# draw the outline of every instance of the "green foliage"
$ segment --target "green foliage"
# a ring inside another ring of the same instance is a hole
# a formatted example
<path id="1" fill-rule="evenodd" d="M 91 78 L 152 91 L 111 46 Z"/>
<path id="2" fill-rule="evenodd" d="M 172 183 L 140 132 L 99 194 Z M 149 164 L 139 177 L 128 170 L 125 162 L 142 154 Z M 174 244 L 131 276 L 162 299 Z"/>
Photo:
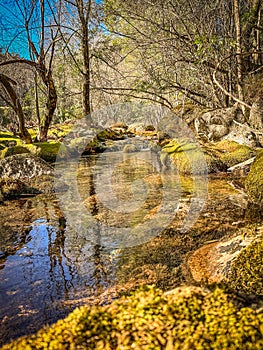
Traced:
<path id="1" fill-rule="evenodd" d="M 199 288 L 189 287 L 179 288 L 166 294 L 152 287 L 148 287 L 143 290 L 139 290 L 129 297 L 124 297 L 108 306 L 84 307 L 78 308 L 65 319 L 60 321 L 48 328 L 41 329 L 36 335 L 23 338 L 3 347 L 2 350 L 11 349 L 15 350 L 46 349 L 52 350 L 73 349 L 103 349 L 107 350 L 120 349 L 125 350 L 140 349 L 216 349 L 220 350 L 243 349 L 262 349 L 263 343 L 263 311 L 257 312 L 248 308 L 238 308 L 230 295 L 217 288 L 212 292 L 205 292 Z"/>
<path id="2" fill-rule="evenodd" d="M 255 161 L 252 165 L 249 173 L 246 180 L 246 187 L 247 193 L 251 201 L 261 205 L 263 204 L 263 175 L 262 177 L 263 171 L 263 151 L 261 151 L 257 156 Z"/>
<path id="3" fill-rule="evenodd" d="M 240 290 L 249 294 L 254 294 L 263 295 L 263 267 L 262 263 L 263 259 L 263 240 L 261 236 L 261 239 L 256 240 L 240 253 L 234 262 L 231 267 L 229 278 L 229 282 L 232 287 L 236 290 Z"/>

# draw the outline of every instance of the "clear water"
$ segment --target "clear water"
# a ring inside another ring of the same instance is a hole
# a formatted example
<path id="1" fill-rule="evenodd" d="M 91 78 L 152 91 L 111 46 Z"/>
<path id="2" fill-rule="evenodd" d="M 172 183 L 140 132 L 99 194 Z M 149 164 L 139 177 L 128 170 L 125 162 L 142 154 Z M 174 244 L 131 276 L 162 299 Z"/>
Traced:
<path id="1" fill-rule="evenodd" d="M 96 229 L 87 227 L 86 233 L 83 223 L 79 231 L 69 223 L 56 196 L 40 196 L 6 202 L 6 206 L 0 206 L 0 344 L 4 344 L 14 338 L 37 331 L 43 325 L 52 323 L 66 315 L 78 305 L 108 302 L 121 293 L 136 288 L 139 284 L 154 283 L 167 290 L 183 282 L 182 277 L 178 275 L 178 267 L 187 253 L 209 240 L 229 235 L 246 225 L 246 198 L 243 193 L 233 188 L 224 177 L 210 178 L 208 198 L 202 212 L 189 232 L 183 233 L 180 229 L 194 195 L 193 179 L 174 177 L 170 171 L 161 171 L 157 158 L 153 158 L 151 151 L 142 151 L 136 165 L 132 155 L 120 156 L 120 152 L 112 153 L 111 158 L 92 156 L 82 160 L 79 167 L 77 179 L 79 196 L 78 203 L 68 197 L 62 197 L 66 201 L 66 210 L 72 209 L 72 214 L 77 224 L 82 214 L 79 211 L 80 204 L 98 224 Z M 163 200 L 164 185 L 165 180 L 176 196 L 169 200 L 177 205 L 170 210 L 177 210 L 173 218 L 166 227 L 146 239 L 139 240 L 144 236 L 145 225 L 139 226 L 157 213 Z M 124 246 L 118 234 L 114 235 L 115 231 L 121 232 L 138 226 L 138 244 Z M 104 226 L 112 228 L 105 234 Z M 146 179 L 146 188 L 140 182 Z M 124 207 L 115 207 L 117 202 Z M 111 182 L 107 182 L 107 175 L 111 178 Z M 98 184 L 104 185 L 98 190 Z M 131 186 L 135 181 L 136 187 Z"/>

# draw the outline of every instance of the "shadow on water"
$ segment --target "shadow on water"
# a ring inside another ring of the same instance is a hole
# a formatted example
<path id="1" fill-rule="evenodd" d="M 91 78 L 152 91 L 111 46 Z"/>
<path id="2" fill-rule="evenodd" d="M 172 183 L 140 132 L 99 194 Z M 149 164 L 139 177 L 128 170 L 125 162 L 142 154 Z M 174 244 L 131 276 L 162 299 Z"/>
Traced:
<path id="1" fill-rule="evenodd" d="M 40 195 L 33 198 L 9 201 L 0 208 L 0 345 L 20 336 L 34 332 L 44 325 L 52 323 L 66 315 L 77 306 L 86 303 L 103 303 L 142 284 L 153 283 L 165 290 L 185 283 L 179 269 L 185 255 L 203 244 L 207 241 L 229 236 L 245 228 L 248 222 L 262 221 L 258 208 L 247 209 L 246 195 L 230 186 L 225 177 L 210 177 L 208 199 L 202 212 L 190 231 L 182 234 L 179 228 L 189 208 L 189 204 L 193 195 L 193 182 L 191 178 L 180 178 L 181 196 L 177 212 L 169 226 L 156 237 L 143 244 L 128 248 L 109 248 L 102 231 L 102 223 L 120 229 L 136 225 L 154 215 L 162 199 L 162 184 L 159 174 L 159 163 L 152 166 L 132 163 L 126 154 L 124 159 L 112 172 L 111 191 L 105 186 L 102 199 L 97 193 L 95 169 L 98 174 L 102 174 L 108 169 L 100 157 L 100 163 L 97 156 L 92 156 L 82 160 L 78 174 L 78 184 L 81 197 L 86 209 L 97 220 L 93 236 L 72 229 L 63 215 L 56 198 Z M 112 190 L 118 199 L 129 204 L 133 195 L 135 199 L 134 204 L 135 211 L 114 213 L 113 209 L 107 209 L 105 204 L 112 202 Z M 145 179 L 148 187 L 145 197 L 140 192 L 137 199 L 131 189 L 132 182 Z M 144 204 L 137 208 L 138 197 Z M 145 152 L 145 160 L 149 160 L 149 152 Z M 167 177 L 171 175 L 168 170 Z"/>

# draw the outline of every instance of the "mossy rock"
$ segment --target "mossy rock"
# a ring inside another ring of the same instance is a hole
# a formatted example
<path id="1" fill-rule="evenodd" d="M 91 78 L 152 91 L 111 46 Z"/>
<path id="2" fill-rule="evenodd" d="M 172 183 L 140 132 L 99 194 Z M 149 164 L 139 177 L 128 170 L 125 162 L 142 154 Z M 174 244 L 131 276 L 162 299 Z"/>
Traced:
<path id="1" fill-rule="evenodd" d="M 123 152 L 126 153 L 132 153 L 138 151 L 136 145 L 132 144 L 126 144 L 123 148 Z"/>
<path id="2" fill-rule="evenodd" d="M 93 154 L 97 153 L 101 153 L 105 151 L 106 150 L 106 146 L 105 142 L 103 142 L 97 139 L 97 137 L 96 137 L 91 141 L 90 141 L 83 151 L 83 155 Z"/>
<path id="3" fill-rule="evenodd" d="M 47 162 L 55 162 L 59 151 L 61 146 L 61 143 L 59 142 L 40 142 L 38 143 L 34 143 L 35 146 L 39 148 L 38 156 Z"/>
<path id="4" fill-rule="evenodd" d="M 84 307 L 78 308 L 65 319 L 41 330 L 35 335 L 25 337 L 4 346 L 2 350 L 10 349 L 15 350 L 46 349 L 52 350 L 73 349 L 115 350 L 146 349 L 216 349 L 220 350 L 239 349 L 258 350 L 263 348 L 263 311 L 256 311 L 246 307 L 237 307 L 233 297 L 220 289 L 216 289 L 212 292 L 204 291 L 200 288 L 189 287 L 179 288 L 165 294 L 155 288 L 149 287 L 144 290 L 139 290 L 129 297 L 125 297 L 106 306 Z"/>
<path id="5" fill-rule="evenodd" d="M 123 134 L 120 133 L 112 129 L 108 128 L 109 129 L 105 129 L 97 134 L 97 138 L 99 141 L 112 140 L 119 140 L 124 138 Z"/>
<path id="6" fill-rule="evenodd" d="M 254 294 L 258 295 L 263 296 L 263 263 L 262 265 L 263 257 L 263 237 L 256 240 L 240 253 L 231 266 L 228 283 L 230 283 L 231 287 L 236 290 L 244 292 L 248 294 Z"/>
<path id="7" fill-rule="evenodd" d="M 240 144 L 234 141 L 228 140 L 222 140 L 215 144 L 215 146 L 218 150 L 222 152 L 221 155 L 220 159 L 221 157 L 222 162 L 226 164 L 228 168 L 232 166 L 245 161 L 254 156 L 255 156 L 256 152 L 251 148 L 245 145 Z"/>
<path id="8" fill-rule="evenodd" d="M 26 147 L 20 146 L 13 146 L 15 147 L 11 147 L 7 148 L 5 152 L 4 153 L 4 157 L 6 157 L 18 154 L 30 153 L 30 152 Z"/>
<path id="9" fill-rule="evenodd" d="M 234 165 L 242 162 L 254 156 L 256 151 L 247 146 L 239 144 L 233 141 L 224 140 L 217 143 L 208 144 L 208 143 L 199 145 L 195 142 L 184 140 L 177 140 L 173 139 L 163 144 L 162 147 L 163 151 L 170 155 L 172 163 L 173 163 L 181 174 L 192 174 L 192 165 L 198 170 L 198 163 L 205 159 L 207 166 L 208 172 L 211 173 L 225 171 L 230 167 Z M 202 172 L 203 166 L 200 167 L 200 172 Z"/>
<path id="10" fill-rule="evenodd" d="M 21 197 L 21 195 L 31 194 L 33 195 L 42 193 L 42 191 L 38 188 L 33 186 L 33 188 L 29 183 L 25 183 L 25 182 L 18 179 L 10 179 L 6 178 L 0 180 L 0 197 L 2 201 L 6 200 L 15 199 Z"/>
<path id="11" fill-rule="evenodd" d="M 13 199 L 19 197 L 21 194 L 26 192 L 26 185 L 21 181 L 17 179 L 1 179 L 0 182 L 0 194 L 2 198 L 2 200 L 11 199 Z"/>
<path id="12" fill-rule="evenodd" d="M 166 153 L 170 156 L 171 161 L 173 165 L 177 170 L 181 174 L 188 174 L 197 173 L 201 174 L 207 171 L 206 157 L 202 150 L 197 143 L 185 140 L 177 140 L 173 139 L 163 146 L 163 150 L 161 153 L 160 158 L 163 165 L 166 166 L 168 164 Z"/>
<path id="13" fill-rule="evenodd" d="M 246 182 L 246 190 L 248 195 L 251 202 L 258 204 L 262 206 L 263 204 L 263 151 L 261 151 L 257 156 L 253 164 L 252 165 L 247 177 Z"/>

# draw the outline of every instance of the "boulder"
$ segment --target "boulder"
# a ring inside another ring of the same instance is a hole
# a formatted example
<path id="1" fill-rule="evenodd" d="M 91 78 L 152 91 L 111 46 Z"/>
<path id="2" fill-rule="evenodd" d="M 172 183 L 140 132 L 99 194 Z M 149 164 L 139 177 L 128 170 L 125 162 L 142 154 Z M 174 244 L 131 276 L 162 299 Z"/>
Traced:
<path id="1" fill-rule="evenodd" d="M 250 201 L 257 204 L 261 206 L 263 205 L 263 151 L 261 151 L 257 156 L 254 162 L 251 166 L 250 170 L 246 179 L 246 190 Z"/>
<path id="2" fill-rule="evenodd" d="M 44 175 L 53 175 L 53 168 L 47 163 L 43 160 L 30 154 L 18 154 L 20 155 L 15 155 L 5 158 L 0 161 L 0 178 L 26 179 Z"/>
<path id="3" fill-rule="evenodd" d="M 244 237 L 240 235 L 226 241 L 220 242 L 212 242 L 205 245 L 200 248 L 194 252 L 188 257 L 187 262 L 187 270 L 190 274 L 194 281 L 199 282 L 204 282 L 209 284 L 222 282 L 224 280 L 228 279 L 230 273 L 231 267 L 232 262 L 237 258 L 239 254 L 255 240 L 255 237 L 252 236 Z"/>

